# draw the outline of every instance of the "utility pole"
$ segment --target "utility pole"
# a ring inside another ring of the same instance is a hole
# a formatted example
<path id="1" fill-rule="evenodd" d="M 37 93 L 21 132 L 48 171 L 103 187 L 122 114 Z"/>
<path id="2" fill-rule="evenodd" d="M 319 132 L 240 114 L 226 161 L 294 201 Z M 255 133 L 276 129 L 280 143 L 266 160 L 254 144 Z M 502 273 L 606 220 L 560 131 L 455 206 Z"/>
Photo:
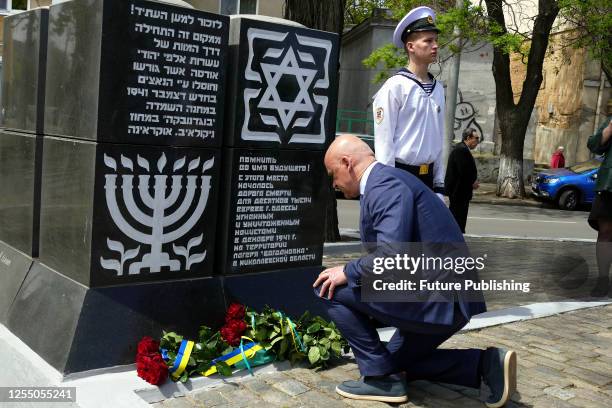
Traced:
<path id="1" fill-rule="evenodd" d="M 461 52 L 462 43 L 461 38 L 461 32 L 459 26 L 455 25 L 453 32 L 455 38 L 454 43 L 459 51 L 452 57 L 452 62 L 450 68 L 450 76 L 446 91 L 446 106 L 445 129 L 445 135 L 442 153 L 442 158 L 445 167 L 446 165 L 450 151 L 451 144 L 454 138 L 454 129 L 455 109 L 457 102 L 457 94 Z M 463 0 L 456 0 L 456 7 L 459 9 L 463 8 Z"/>

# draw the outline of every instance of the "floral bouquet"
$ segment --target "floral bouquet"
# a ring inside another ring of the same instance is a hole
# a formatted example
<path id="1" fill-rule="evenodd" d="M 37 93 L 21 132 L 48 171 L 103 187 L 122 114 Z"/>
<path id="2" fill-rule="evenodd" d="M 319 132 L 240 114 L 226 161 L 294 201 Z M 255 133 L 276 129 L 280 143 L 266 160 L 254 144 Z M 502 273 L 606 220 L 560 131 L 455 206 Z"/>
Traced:
<path id="1" fill-rule="evenodd" d="M 149 337 L 143 338 L 138 347 L 137 364 L 138 376 L 153 384 L 161 384 L 169 375 L 173 380 L 184 382 L 193 375 L 209 375 L 216 372 L 222 375 L 231 375 L 234 370 L 246 368 L 250 371 L 252 366 L 262 364 L 275 360 L 288 360 L 293 364 L 307 359 L 311 367 L 316 368 L 325 367 L 330 359 L 340 357 L 343 351 L 348 352 L 348 344 L 341 335 L 333 322 L 329 322 L 318 316 L 312 316 L 307 312 L 295 321 L 281 312 L 268 307 L 258 312 L 236 303 L 232 303 L 226 313 L 224 324 L 217 332 L 206 326 L 200 326 L 197 339 L 189 340 L 173 332 L 164 332 L 159 344 Z"/>

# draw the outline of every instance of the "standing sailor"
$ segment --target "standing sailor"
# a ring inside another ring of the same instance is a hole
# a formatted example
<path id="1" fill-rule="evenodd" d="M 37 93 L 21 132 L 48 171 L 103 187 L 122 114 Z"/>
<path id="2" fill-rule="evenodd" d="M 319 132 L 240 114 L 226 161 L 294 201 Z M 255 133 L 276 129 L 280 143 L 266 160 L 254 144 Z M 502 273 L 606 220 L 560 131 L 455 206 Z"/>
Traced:
<path id="1" fill-rule="evenodd" d="M 444 164 L 442 160 L 442 149 L 444 141 L 444 123 L 445 105 L 443 84 L 435 79 L 428 71 L 428 66 L 436 60 L 438 51 L 437 41 L 439 30 L 434 24 L 435 14 L 431 8 L 423 6 L 412 10 L 398 23 L 393 36 L 393 43 L 407 52 L 409 61 L 408 66 L 403 68 L 385 82 L 374 98 L 373 106 L 374 114 L 375 154 L 378 162 L 403 169 L 415 175 L 441 197 L 444 192 Z"/>

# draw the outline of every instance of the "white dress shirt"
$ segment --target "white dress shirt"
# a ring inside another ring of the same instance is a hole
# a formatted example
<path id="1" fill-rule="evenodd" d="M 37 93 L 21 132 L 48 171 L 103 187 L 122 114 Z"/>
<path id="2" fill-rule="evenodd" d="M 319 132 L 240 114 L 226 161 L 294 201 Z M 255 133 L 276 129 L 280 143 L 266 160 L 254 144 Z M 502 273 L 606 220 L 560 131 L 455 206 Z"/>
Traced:
<path id="1" fill-rule="evenodd" d="M 368 178 L 371 171 L 374 166 L 374 165 L 378 163 L 379 162 L 375 161 L 369 165 L 364 172 L 361 177 L 359 186 L 360 188 L 360 195 L 364 194 L 367 181 Z"/>

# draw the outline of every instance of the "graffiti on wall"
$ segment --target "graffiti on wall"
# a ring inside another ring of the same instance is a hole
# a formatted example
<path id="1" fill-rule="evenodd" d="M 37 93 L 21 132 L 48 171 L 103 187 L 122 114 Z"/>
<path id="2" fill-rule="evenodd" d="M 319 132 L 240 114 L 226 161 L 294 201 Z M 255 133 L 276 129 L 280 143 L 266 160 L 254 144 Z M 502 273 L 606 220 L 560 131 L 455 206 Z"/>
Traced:
<path id="1" fill-rule="evenodd" d="M 484 140 L 482 130 L 476 119 L 477 111 L 471 103 L 464 100 L 461 90 L 458 90 L 458 98 L 459 100 L 456 106 L 455 112 L 454 131 L 455 139 L 461 140 L 463 131 L 468 128 L 474 128 L 480 139 L 482 142 Z"/>

